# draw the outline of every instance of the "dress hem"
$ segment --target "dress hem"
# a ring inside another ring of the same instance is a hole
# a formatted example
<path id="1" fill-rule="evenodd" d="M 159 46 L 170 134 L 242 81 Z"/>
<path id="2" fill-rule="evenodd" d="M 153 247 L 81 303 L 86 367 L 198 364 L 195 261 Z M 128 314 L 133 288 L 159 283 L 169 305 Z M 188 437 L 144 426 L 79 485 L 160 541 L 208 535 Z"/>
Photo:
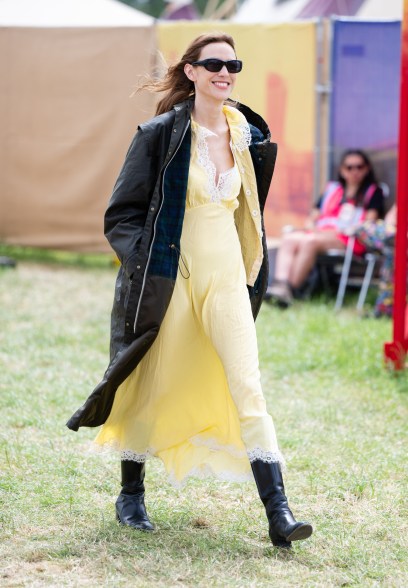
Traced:
<path id="1" fill-rule="evenodd" d="M 169 483 L 176 488 L 180 488 L 184 486 L 190 477 L 202 480 L 209 478 L 214 478 L 224 482 L 235 482 L 240 483 L 253 480 L 253 476 L 251 471 L 239 473 L 235 473 L 227 469 L 217 472 L 208 464 L 205 463 L 201 466 L 196 466 L 186 473 L 181 480 L 178 480 L 172 471 L 167 471 Z M 231 446 L 216 446 L 211 439 L 200 442 L 196 437 L 189 440 L 193 445 L 207 447 L 213 452 L 224 451 L 233 457 L 241 459 L 247 457 L 249 464 L 259 460 L 265 463 L 279 463 L 283 472 L 286 468 L 285 461 L 280 451 L 270 451 L 257 447 L 251 450 L 246 451 L 242 451 Z M 143 452 L 139 453 L 129 449 L 120 449 L 117 443 L 113 442 L 102 446 L 94 443 L 92 447 L 97 453 L 119 453 L 122 461 L 131 461 L 139 463 L 144 463 L 149 459 L 156 458 L 164 463 L 163 459 L 157 455 L 158 451 L 152 448 L 148 448 Z"/>

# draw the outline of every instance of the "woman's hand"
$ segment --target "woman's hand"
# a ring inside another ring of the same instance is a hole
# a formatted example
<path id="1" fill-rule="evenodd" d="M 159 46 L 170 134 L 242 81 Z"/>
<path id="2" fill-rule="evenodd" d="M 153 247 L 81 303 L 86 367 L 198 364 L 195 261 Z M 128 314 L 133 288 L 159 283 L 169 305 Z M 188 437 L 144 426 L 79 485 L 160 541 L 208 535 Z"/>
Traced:
<path id="1" fill-rule="evenodd" d="M 305 222 L 304 228 L 307 230 L 312 230 L 315 228 L 316 222 L 319 216 L 320 212 L 318 208 L 313 208 L 308 218 Z"/>
<path id="2" fill-rule="evenodd" d="M 374 222 L 378 220 L 378 214 L 377 210 L 373 209 L 369 209 L 366 213 L 365 218 L 366 221 Z"/>

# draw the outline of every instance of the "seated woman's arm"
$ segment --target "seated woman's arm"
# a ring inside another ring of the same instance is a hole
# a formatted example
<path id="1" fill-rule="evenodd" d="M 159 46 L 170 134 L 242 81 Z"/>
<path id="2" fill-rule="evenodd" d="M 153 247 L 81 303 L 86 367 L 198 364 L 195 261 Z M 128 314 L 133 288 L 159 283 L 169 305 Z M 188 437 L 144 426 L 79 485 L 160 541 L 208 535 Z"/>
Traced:
<path id="1" fill-rule="evenodd" d="M 388 225 L 392 225 L 396 226 L 397 222 L 397 208 L 395 202 L 391 208 L 390 208 L 385 217 L 385 223 Z"/>
<path id="2" fill-rule="evenodd" d="M 320 214 L 320 210 L 323 197 L 321 195 L 320 198 L 315 202 L 314 206 L 305 222 L 304 228 L 307 230 L 311 230 L 315 228 L 316 222 L 318 219 Z"/>
<path id="3" fill-rule="evenodd" d="M 308 230 L 312 230 L 315 226 L 317 220 L 319 216 L 319 210 L 318 208 L 314 208 L 311 212 L 305 223 L 304 227 Z"/>
<path id="4" fill-rule="evenodd" d="M 378 187 L 372 196 L 368 204 L 365 216 L 366 221 L 374 222 L 379 219 L 384 217 L 384 198 L 382 190 Z"/>

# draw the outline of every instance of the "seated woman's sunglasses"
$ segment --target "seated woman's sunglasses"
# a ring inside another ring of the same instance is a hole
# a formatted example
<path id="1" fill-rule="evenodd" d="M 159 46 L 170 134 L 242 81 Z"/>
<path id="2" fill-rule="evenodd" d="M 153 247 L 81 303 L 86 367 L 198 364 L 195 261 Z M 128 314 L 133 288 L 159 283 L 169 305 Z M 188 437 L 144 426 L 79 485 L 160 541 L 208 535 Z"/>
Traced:
<path id="1" fill-rule="evenodd" d="M 239 73 L 242 69 L 242 61 L 236 60 L 223 61 L 219 59 L 215 58 L 210 58 L 199 61 L 193 62 L 192 61 L 191 65 L 196 66 L 203 66 L 207 71 L 215 73 L 220 71 L 225 65 L 229 73 Z"/>

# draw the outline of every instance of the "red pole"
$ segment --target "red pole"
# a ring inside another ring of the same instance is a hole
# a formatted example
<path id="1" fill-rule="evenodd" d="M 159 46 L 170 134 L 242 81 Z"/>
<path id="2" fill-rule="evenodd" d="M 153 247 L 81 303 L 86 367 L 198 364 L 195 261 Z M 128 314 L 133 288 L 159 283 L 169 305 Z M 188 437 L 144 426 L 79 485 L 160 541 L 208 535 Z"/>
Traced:
<path id="1" fill-rule="evenodd" d="M 393 312 L 393 342 L 384 344 L 384 355 L 387 363 L 397 370 L 403 369 L 408 348 L 408 322 L 405 326 L 407 320 L 406 311 L 407 277 L 407 254 L 408 206 L 408 0 L 404 0 L 404 11 L 402 24 L 400 108 L 399 144 L 398 161 L 397 190 L 397 229 L 395 247 L 394 305 Z"/>

